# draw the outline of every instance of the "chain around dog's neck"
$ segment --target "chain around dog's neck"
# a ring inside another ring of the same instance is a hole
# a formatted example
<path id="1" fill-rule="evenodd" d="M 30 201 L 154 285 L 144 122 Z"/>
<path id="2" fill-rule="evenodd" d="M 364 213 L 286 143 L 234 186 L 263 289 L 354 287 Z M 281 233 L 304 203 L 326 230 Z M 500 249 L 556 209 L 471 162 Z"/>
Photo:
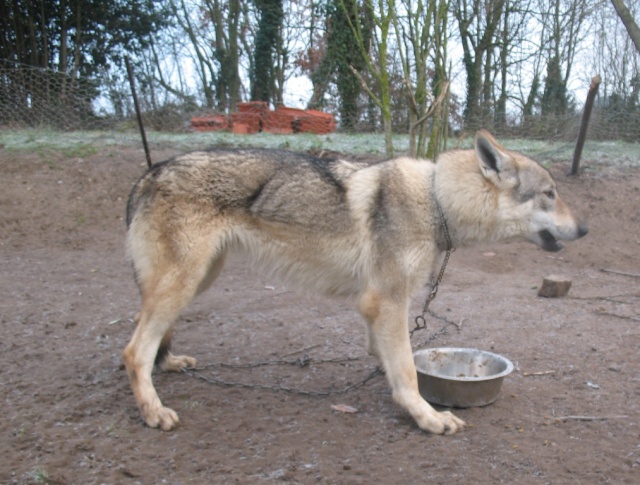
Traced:
<path id="1" fill-rule="evenodd" d="M 435 180 L 435 170 L 432 179 L 432 189 L 434 201 L 439 215 L 440 220 L 444 233 L 446 244 L 446 250 L 449 255 L 453 251 L 453 247 L 450 236 L 446 219 L 443 211 L 438 199 L 436 191 Z"/>
<path id="2" fill-rule="evenodd" d="M 426 313 L 433 314 L 429 309 L 429 304 L 436 298 L 439 285 L 443 278 L 445 270 L 449 260 L 451 253 L 455 250 L 452 245 L 447 223 L 445 216 L 437 196 L 435 184 L 435 169 L 432 179 L 432 187 L 433 197 L 444 233 L 446 244 L 446 250 L 444 259 L 439 273 L 436 279 L 431 284 L 431 290 L 426 299 L 424 307 L 421 315 L 414 317 L 415 328 L 410 331 L 410 338 L 415 331 L 426 328 Z"/>

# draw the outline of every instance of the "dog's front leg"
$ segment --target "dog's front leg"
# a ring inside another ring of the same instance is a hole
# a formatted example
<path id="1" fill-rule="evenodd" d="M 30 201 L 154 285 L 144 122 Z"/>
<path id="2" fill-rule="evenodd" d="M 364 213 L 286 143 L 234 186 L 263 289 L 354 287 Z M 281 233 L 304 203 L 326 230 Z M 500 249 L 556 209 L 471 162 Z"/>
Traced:
<path id="1" fill-rule="evenodd" d="M 360 311 L 367 321 L 369 328 L 369 350 L 380 359 L 391 387 L 394 400 L 404 408 L 414 419 L 421 429 L 437 434 L 453 434 L 463 429 L 466 423 L 449 412 L 437 412 L 423 399 L 419 392 L 416 370 L 407 328 L 407 302 L 389 298 L 377 291 L 367 291 L 361 299 L 359 306 Z"/>

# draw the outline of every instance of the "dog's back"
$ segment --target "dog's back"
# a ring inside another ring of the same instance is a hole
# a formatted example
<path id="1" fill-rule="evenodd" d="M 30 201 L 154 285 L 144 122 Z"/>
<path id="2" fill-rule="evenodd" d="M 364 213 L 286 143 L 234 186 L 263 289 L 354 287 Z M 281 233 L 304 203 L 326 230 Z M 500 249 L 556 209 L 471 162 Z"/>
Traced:
<path id="1" fill-rule="evenodd" d="M 170 201 L 178 211 L 190 203 L 196 204 L 204 210 L 208 208 L 223 213 L 243 211 L 265 220 L 307 225 L 311 222 L 322 223 L 316 217 L 319 210 L 341 209 L 344 202 L 346 179 L 355 171 L 366 167 L 370 164 L 348 162 L 337 159 L 326 159 L 280 150 L 256 149 L 214 149 L 208 151 L 192 152 L 155 165 L 137 183 L 131 193 L 127 209 L 127 222 L 129 226 L 136 213 L 164 200 Z"/>

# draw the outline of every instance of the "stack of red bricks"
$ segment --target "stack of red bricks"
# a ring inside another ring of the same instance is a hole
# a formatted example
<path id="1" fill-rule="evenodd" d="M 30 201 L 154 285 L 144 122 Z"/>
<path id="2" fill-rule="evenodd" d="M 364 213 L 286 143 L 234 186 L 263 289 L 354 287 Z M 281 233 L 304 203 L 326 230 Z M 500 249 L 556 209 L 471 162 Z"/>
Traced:
<path id="1" fill-rule="evenodd" d="M 192 125 L 196 131 L 213 131 L 230 128 L 233 133 L 242 134 L 252 134 L 260 132 L 284 134 L 299 133 L 309 133 L 324 134 L 334 132 L 337 127 L 333 115 L 315 110 L 303 110 L 281 106 L 272 111 L 266 102 L 247 102 L 238 104 L 236 113 L 232 113 L 228 118 L 223 114 L 215 114 L 208 117 L 192 117 Z"/>
<path id="2" fill-rule="evenodd" d="M 246 102 L 237 104 L 237 112 L 230 115 L 230 127 L 233 133 L 242 134 L 254 134 L 259 132 L 261 127 L 261 121 L 264 112 L 268 110 L 268 104 L 265 102 Z"/>
<path id="3" fill-rule="evenodd" d="M 225 114 L 215 114 L 208 116 L 192 117 L 191 122 L 192 126 L 195 131 L 203 132 L 216 131 L 227 129 L 229 126 L 229 120 Z"/>
<path id="4" fill-rule="evenodd" d="M 294 132 L 294 124 L 296 119 L 304 112 L 303 110 L 281 106 L 272 111 L 265 112 L 262 119 L 262 127 L 263 131 L 269 133 L 290 134 Z"/>
<path id="5" fill-rule="evenodd" d="M 334 132 L 336 128 L 336 124 L 333 115 L 319 111 L 313 110 L 306 110 L 303 115 L 299 117 L 298 121 L 297 131 L 320 134 L 325 134 Z"/>

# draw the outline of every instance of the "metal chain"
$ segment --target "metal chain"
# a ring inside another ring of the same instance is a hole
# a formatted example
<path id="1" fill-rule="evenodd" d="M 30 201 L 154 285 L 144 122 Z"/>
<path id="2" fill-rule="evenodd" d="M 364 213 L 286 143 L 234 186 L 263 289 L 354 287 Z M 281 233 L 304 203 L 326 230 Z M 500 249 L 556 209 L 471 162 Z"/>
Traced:
<path id="1" fill-rule="evenodd" d="M 428 314 L 435 318 L 445 321 L 447 325 L 444 326 L 441 332 L 450 324 L 455 324 L 444 317 L 437 315 L 429 309 L 430 303 L 436 298 L 439 285 L 443 278 L 451 253 L 455 251 L 453 247 L 445 216 L 435 193 L 435 172 L 432 181 L 432 186 L 434 197 L 434 201 L 439 214 L 440 222 L 443 228 L 446 244 L 446 251 L 442 266 L 438 275 L 434 282 L 432 282 L 430 293 L 427 295 L 421 315 L 416 316 L 414 320 L 415 326 L 410 332 L 410 339 L 417 330 L 427 329 L 426 316 Z"/>
<path id="2" fill-rule="evenodd" d="M 323 391 L 308 390 L 280 385 L 276 385 L 272 386 L 259 384 L 253 384 L 229 381 L 215 377 L 206 377 L 198 372 L 218 367 L 227 368 L 254 368 L 272 365 L 295 365 L 299 367 L 305 367 L 313 363 L 319 364 L 357 361 L 361 357 L 352 357 L 332 359 L 324 359 L 314 360 L 305 355 L 303 357 L 292 361 L 278 360 L 245 364 L 226 364 L 222 363 L 212 364 L 202 367 L 181 370 L 186 374 L 211 384 L 227 387 L 258 390 L 266 390 L 315 397 L 324 397 L 332 395 L 342 395 L 361 387 L 377 376 L 383 374 L 382 368 L 377 367 L 370 372 L 366 377 L 355 383 L 342 388 Z"/>
<path id="3" fill-rule="evenodd" d="M 432 283 L 432 288 L 425 301 L 425 303 L 421 314 L 414 318 L 415 326 L 409 333 L 411 338 L 415 332 L 427 328 L 426 317 L 427 313 L 431 316 L 451 323 L 444 317 L 439 316 L 429 309 L 430 302 L 434 300 L 437 295 L 439 285 L 442 280 L 452 250 L 447 250 L 445 256 L 440 272 L 434 283 Z"/>
<path id="4" fill-rule="evenodd" d="M 346 357 L 331 359 L 313 359 L 306 355 L 294 360 L 279 359 L 275 360 L 240 364 L 214 363 L 194 368 L 182 369 L 182 372 L 192 377 L 214 385 L 244 389 L 265 390 L 276 392 L 282 392 L 312 397 L 323 397 L 346 394 L 363 386 L 376 377 L 385 373 L 378 365 L 358 382 L 339 389 L 321 391 L 296 388 L 280 385 L 272 385 L 254 384 L 230 381 L 215 377 L 208 377 L 202 374 L 203 371 L 211 370 L 216 368 L 239 369 L 249 369 L 267 366 L 290 365 L 302 368 L 313 364 L 318 365 L 360 361 L 364 356 L 352 357 Z M 449 325 L 457 326 L 455 323 L 429 310 L 430 315 L 445 322 L 439 330 L 430 335 L 424 343 L 431 342 L 446 332 Z"/>
<path id="5" fill-rule="evenodd" d="M 354 362 L 358 361 L 363 357 L 344 357 L 332 359 L 312 359 L 306 354 L 299 358 L 294 360 L 279 359 L 267 361 L 262 361 L 250 363 L 237 364 L 221 363 L 212 363 L 197 368 L 197 370 L 208 370 L 218 368 L 241 369 L 247 369 L 268 366 L 283 366 L 288 365 L 292 366 L 305 367 L 312 363 L 319 365 L 329 363 L 335 363 Z"/>

